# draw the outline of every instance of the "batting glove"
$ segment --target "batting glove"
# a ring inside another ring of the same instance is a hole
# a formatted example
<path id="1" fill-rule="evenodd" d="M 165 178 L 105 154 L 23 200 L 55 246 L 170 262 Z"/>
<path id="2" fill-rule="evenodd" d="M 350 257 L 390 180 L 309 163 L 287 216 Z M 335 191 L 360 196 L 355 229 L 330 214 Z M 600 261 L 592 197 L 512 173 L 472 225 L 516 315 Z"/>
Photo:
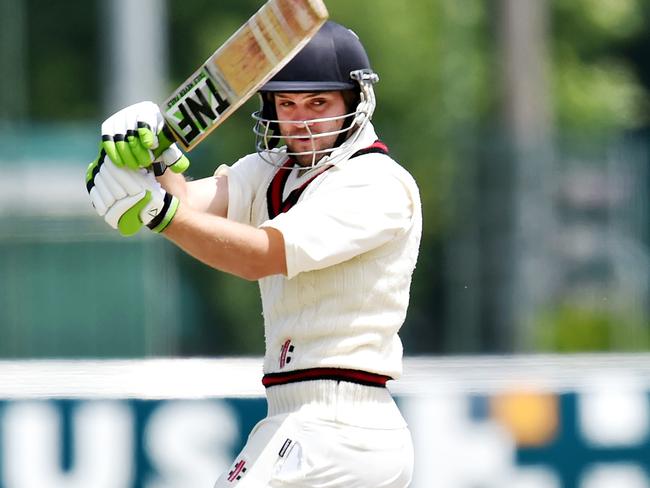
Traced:
<path id="1" fill-rule="evenodd" d="M 125 236 L 134 235 L 144 225 L 155 232 L 162 232 L 172 220 L 177 210 L 179 203 L 178 199 L 164 190 L 156 179 L 152 172 L 141 168 L 136 170 L 118 166 L 101 150 L 99 157 L 89 165 L 86 174 L 86 185 L 93 205 L 97 212 L 111 226 Z"/>
<path id="2" fill-rule="evenodd" d="M 163 116 L 157 105 L 152 102 L 146 101 L 129 106 L 119 111 L 104 121 L 101 128 L 102 132 L 102 148 L 111 160 L 119 167 L 127 167 L 132 169 L 147 168 L 156 163 L 163 163 L 155 166 L 157 170 L 162 166 L 161 175 L 168 166 L 174 173 L 183 173 L 189 166 L 189 161 L 173 141 L 173 137 L 165 124 Z"/>

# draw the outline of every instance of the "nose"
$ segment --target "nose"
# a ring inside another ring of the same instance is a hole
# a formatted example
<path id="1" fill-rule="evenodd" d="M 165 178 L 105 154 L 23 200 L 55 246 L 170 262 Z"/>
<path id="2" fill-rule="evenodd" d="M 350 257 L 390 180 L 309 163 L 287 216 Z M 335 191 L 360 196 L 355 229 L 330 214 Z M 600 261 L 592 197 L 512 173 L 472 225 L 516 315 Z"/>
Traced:
<path id="1" fill-rule="evenodd" d="M 313 124 L 312 120 L 313 116 L 308 109 L 301 107 L 296 107 L 292 115 L 292 119 L 291 123 L 297 128 L 310 128 Z"/>
<path id="2" fill-rule="evenodd" d="M 292 125 L 294 128 L 296 136 L 297 135 L 304 135 L 311 134 L 311 128 L 312 124 L 310 124 L 306 121 L 294 121 L 293 120 Z"/>

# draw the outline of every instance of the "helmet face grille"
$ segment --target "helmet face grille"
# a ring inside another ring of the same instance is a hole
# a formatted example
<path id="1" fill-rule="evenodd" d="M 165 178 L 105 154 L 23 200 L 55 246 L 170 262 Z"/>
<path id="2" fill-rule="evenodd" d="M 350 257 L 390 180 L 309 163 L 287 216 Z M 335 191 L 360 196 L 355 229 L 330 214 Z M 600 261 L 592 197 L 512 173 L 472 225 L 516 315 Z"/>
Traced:
<path id="1" fill-rule="evenodd" d="M 258 152 L 264 154 L 271 151 L 279 145 L 280 141 L 289 142 L 293 139 L 303 139 L 308 138 L 310 141 L 311 149 L 299 152 L 292 152 L 286 149 L 282 152 L 287 155 L 295 158 L 308 156 L 311 161 L 309 166 L 313 167 L 317 166 L 321 159 L 331 154 L 337 147 L 327 147 L 322 149 L 318 149 L 318 140 L 335 136 L 337 139 L 354 129 L 355 113 L 350 113 L 339 116 L 299 121 L 291 121 L 291 125 L 302 125 L 304 129 L 304 133 L 298 136 L 283 136 L 277 131 L 270 129 L 274 126 L 277 126 L 284 121 L 278 120 L 269 120 L 258 117 L 259 111 L 252 115 L 257 120 L 253 130 L 256 136 L 256 148 Z M 316 123 L 329 122 L 335 121 L 343 121 L 342 127 L 337 130 L 315 133 L 311 131 L 311 126 Z M 265 160 L 270 159 L 263 156 Z"/>
<path id="2" fill-rule="evenodd" d="M 255 123 L 253 128 L 256 138 L 256 150 L 264 161 L 280 168 L 284 164 L 287 156 L 302 160 L 301 165 L 313 167 L 332 164 L 345 159 L 354 151 L 354 145 L 371 119 L 376 103 L 372 86 L 378 79 L 377 75 L 369 70 L 361 70 L 352 73 L 360 92 L 358 104 L 347 113 L 339 116 L 297 121 L 279 120 L 276 115 L 273 98 L 265 93 L 261 93 L 262 109 L 252 114 Z M 311 143 L 311 149 L 300 152 L 292 152 L 286 143 L 292 139 L 304 139 L 308 137 Z M 310 129 L 314 123 L 342 121 L 341 129 L 315 133 Z M 304 131 L 298 136 L 283 136 L 280 132 L 280 123 L 289 123 L 293 125 L 303 125 Z M 318 149 L 319 139 L 336 136 L 336 143 L 329 147 Z M 276 149 L 282 140 L 287 145 L 280 150 Z"/>

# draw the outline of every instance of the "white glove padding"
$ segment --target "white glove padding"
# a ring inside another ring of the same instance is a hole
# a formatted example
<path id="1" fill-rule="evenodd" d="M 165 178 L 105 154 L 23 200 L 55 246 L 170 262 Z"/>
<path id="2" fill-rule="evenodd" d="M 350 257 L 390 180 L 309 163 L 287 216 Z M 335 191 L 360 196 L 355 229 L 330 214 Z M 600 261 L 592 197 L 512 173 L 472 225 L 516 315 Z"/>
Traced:
<path id="1" fill-rule="evenodd" d="M 124 166 L 134 169 L 151 166 L 155 162 L 162 162 L 165 168 L 169 166 L 175 172 L 180 173 L 186 170 L 189 165 L 189 161 L 173 141 L 173 137 L 166 127 L 163 115 L 157 105 L 149 101 L 145 101 L 127 107 L 114 114 L 104 121 L 101 128 L 102 134 L 102 147 L 110 159 L 118 166 Z"/>
<path id="2" fill-rule="evenodd" d="M 98 214 L 112 227 L 119 230 L 121 234 L 126 236 L 135 234 L 143 225 L 147 225 L 152 231 L 160 232 L 166 228 L 173 218 L 178 207 L 178 200 L 164 190 L 151 172 L 144 169 L 133 170 L 117 166 L 101 151 L 100 155 L 94 162 L 89 165 L 86 175 L 87 188 L 92 202 Z"/>

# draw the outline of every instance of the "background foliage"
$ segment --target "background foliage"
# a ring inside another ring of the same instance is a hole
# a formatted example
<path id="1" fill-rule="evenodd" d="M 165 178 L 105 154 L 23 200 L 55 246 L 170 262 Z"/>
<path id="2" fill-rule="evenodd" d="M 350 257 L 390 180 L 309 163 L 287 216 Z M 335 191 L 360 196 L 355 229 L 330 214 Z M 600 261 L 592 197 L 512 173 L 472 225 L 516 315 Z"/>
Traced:
<path id="1" fill-rule="evenodd" d="M 374 122 L 396 159 L 411 171 L 421 187 L 425 224 L 420 260 L 414 277 L 412 304 L 403 333 L 407 353 L 498 352 L 514 348 L 493 336 L 506 333 L 496 324 L 502 308 L 488 296 L 496 281 L 487 258 L 476 271 L 476 282 L 459 283 L 450 253 L 461 253 L 462 262 L 469 263 L 484 251 L 485 236 L 498 231 L 509 215 L 491 207 L 482 196 L 498 193 L 513 177 L 511 170 L 497 163 L 508 155 L 508 142 L 502 131 L 504 103 L 509 94 L 504 92 L 498 39 L 500 3 L 490 0 L 413 0 L 405 3 L 388 0 L 327 0 L 332 18 L 354 29 L 362 39 L 381 80 L 377 88 L 378 105 Z M 554 154 L 552 165 L 579 158 L 583 163 L 579 168 L 602 167 L 613 147 L 632 135 L 629 147 L 644 143 L 643 133 L 648 123 L 650 4 L 641 0 L 549 0 L 547 39 Z M 27 104 L 22 114 L 9 125 L 14 129 L 22 124 L 34 127 L 98 126 L 109 110 L 101 104 L 102 77 L 107 63 L 101 2 L 73 0 L 48 4 L 38 0 L 26 0 Z M 174 352 L 181 354 L 256 354 L 262 351 L 260 307 L 257 286 L 208 269 L 179 252 L 169 250 L 183 284 L 181 308 L 199 319 L 181 323 Z M 639 349 L 648 348 L 647 296 L 638 308 L 592 306 L 594 301 L 563 283 L 556 283 L 550 299 L 533 311 L 532 349 L 543 350 L 580 350 Z M 259 7 L 260 1 L 168 0 L 169 89 L 173 88 Z M 253 99 L 192 155 L 191 177 L 208 177 L 221 162 L 230 163 L 253 149 L 250 114 L 258 105 Z M 483 290 L 460 304 L 472 312 L 474 325 L 465 331 L 453 318 L 452 302 L 480 281 Z M 471 219 L 475 247 L 458 247 L 458 236 L 466 232 Z M 647 251 L 647 221 L 642 221 L 640 246 Z M 564 216 L 561 197 L 552 207 Z M 557 186 L 561 191 L 565 178 L 559 173 Z M 611 278 L 600 281 L 611 292 Z M 648 163 L 642 154 L 636 165 Z M 496 253 L 508 255 L 507 247 Z"/>

